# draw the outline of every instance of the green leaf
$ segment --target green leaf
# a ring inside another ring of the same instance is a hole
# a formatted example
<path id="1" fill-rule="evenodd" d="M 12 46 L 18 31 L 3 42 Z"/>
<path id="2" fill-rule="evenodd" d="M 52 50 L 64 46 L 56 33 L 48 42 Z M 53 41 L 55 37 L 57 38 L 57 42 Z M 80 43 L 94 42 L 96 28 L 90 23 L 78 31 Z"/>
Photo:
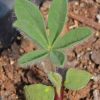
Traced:
<path id="1" fill-rule="evenodd" d="M 58 66 L 63 66 L 65 59 L 65 57 L 63 53 L 59 51 L 51 51 L 50 54 L 50 58 L 53 63 Z"/>
<path id="2" fill-rule="evenodd" d="M 26 54 L 25 54 L 21 57 L 20 58 L 18 61 L 19 64 L 23 67 L 27 67 L 27 64 L 28 65 L 38 62 L 42 59 L 47 56 L 47 51 L 43 50 L 37 50 L 35 51 L 30 52 Z M 26 65 L 26 66 L 25 66 L 25 65 Z"/>
<path id="3" fill-rule="evenodd" d="M 47 39 L 44 22 L 43 17 L 42 17 L 38 7 L 30 2 L 31 1 L 25 0 L 16 0 L 15 11 L 17 18 L 17 20 L 14 24 L 14 26 L 18 28 L 24 32 L 25 32 L 26 35 L 34 41 L 36 42 L 41 46 L 45 48 L 47 45 Z"/>
<path id="4" fill-rule="evenodd" d="M 67 8 L 68 0 L 53 0 L 50 8 L 48 19 L 48 27 L 50 31 L 50 39 L 49 37 L 51 45 L 54 41 L 55 41 L 62 30 L 66 20 Z"/>
<path id="5" fill-rule="evenodd" d="M 72 68 L 71 68 L 67 71 L 66 78 L 64 84 L 65 88 L 73 90 L 78 90 L 84 88 L 88 83 L 92 76 L 90 73 L 85 71 Z"/>
<path id="6" fill-rule="evenodd" d="M 60 48 L 64 48 L 67 47 L 67 48 L 71 46 L 81 42 L 87 38 L 92 34 L 92 30 L 90 28 L 86 27 L 78 27 L 80 28 L 73 29 L 62 37 L 61 37 L 55 42 L 54 47 L 56 49 Z"/>
<path id="7" fill-rule="evenodd" d="M 57 94 L 60 96 L 62 84 L 62 76 L 59 74 L 55 72 L 50 72 L 48 75 L 48 77 L 51 82 L 56 89 Z"/>
<path id="8" fill-rule="evenodd" d="M 33 85 L 25 86 L 24 91 L 25 89 L 25 92 L 26 100 L 54 100 L 55 93 L 54 92 L 54 88 L 53 87 L 40 84 L 35 84 Z"/>

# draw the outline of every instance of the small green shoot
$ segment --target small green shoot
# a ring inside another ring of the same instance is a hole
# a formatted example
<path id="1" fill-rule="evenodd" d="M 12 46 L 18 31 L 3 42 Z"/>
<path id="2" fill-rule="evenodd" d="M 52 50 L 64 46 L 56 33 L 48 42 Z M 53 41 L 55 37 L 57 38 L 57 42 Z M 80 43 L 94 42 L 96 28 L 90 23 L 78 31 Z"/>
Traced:
<path id="1" fill-rule="evenodd" d="M 61 92 L 62 83 L 62 79 L 61 75 L 55 72 L 50 72 L 48 75 L 48 77 L 52 84 L 56 89 L 56 92 L 60 98 Z"/>

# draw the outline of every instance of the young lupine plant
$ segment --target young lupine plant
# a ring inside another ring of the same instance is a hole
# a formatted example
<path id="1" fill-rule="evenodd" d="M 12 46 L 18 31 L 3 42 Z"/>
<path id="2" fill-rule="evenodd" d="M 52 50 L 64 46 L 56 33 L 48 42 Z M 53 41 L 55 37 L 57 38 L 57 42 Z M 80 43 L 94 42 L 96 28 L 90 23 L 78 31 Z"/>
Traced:
<path id="1" fill-rule="evenodd" d="M 42 16 L 37 6 L 31 3 L 30 1 L 26 0 L 16 0 L 15 11 L 17 17 L 17 21 L 13 25 L 22 31 L 23 31 L 25 36 L 26 36 L 34 42 L 39 46 L 39 49 L 35 51 L 33 51 L 23 55 L 20 59 L 19 57 L 18 63 L 24 68 L 31 64 L 36 63 L 47 57 L 51 60 L 52 63 L 58 67 L 60 66 L 63 67 L 66 57 L 63 51 L 67 48 L 71 47 L 76 44 L 82 42 L 82 41 L 90 36 L 92 32 L 90 28 L 86 27 L 81 27 L 74 29 L 73 29 L 61 37 L 60 34 L 61 33 L 65 23 L 68 19 L 67 17 L 68 11 L 68 0 L 53 0 L 49 11 L 48 18 L 48 26 L 47 26 L 49 31 L 46 30 L 46 26 Z M 65 82 L 62 82 L 63 79 L 62 78 L 59 73 L 53 72 L 48 73 L 48 77 L 55 88 L 57 96 L 55 98 L 54 89 L 54 88 L 50 86 L 46 86 L 41 84 L 37 84 L 25 87 L 25 91 L 27 100 L 55 100 L 62 100 L 61 92 L 62 90 L 63 85 L 62 84 L 64 83 L 64 86 L 69 89 L 76 90 L 83 88 L 88 82 L 91 76 L 88 72 L 83 71 L 74 69 L 69 69 L 66 75 L 66 77 Z"/>

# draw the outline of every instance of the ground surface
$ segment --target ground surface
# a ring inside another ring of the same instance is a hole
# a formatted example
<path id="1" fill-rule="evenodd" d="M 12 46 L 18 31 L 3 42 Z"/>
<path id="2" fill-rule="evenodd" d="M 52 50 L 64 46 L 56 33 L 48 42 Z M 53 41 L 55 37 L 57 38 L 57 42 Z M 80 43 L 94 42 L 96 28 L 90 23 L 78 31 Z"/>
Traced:
<path id="1" fill-rule="evenodd" d="M 100 16 L 100 7 L 99 0 L 80 0 L 80 2 L 77 0 L 69 0 L 71 1 L 69 4 L 70 9 L 69 10 L 69 20 L 67 25 L 65 25 L 64 31 L 61 33 L 63 34 L 70 29 L 75 27 L 82 26 L 88 26 L 94 29 L 94 32 L 92 37 L 87 41 L 71 49 L 66 51 L 66 55 L 68 56 L 68 61 L 65 65 L 65 69 L 71 67 L 73 67 L 86 70 L 87 71 L 88 71 L 94 75 L 94 77 L 85 88 L 79 91 L 75 91 L 67 90 L 64 91 L 64 100 L 100 100 Z M 28 52 L 36 49 L 36 45 L 31 43 L 32 42 L 20 36 L 18 36 L 16 40 L 11 46 L 10 48 L 3 51 L 0 56 L 0 100 L 25 100 L 24 96 L 23 87 L 28 84 L 37 83 L 39 83 L 50 84 L 48 80 L 47 76 L 43 71 L 43 70 L 38 67 L 35 65 L 34 65 L 30 68 L 26 70 L 20 69 L 17 63 L 16 62 L 19 57 L 26 52 Z M 50 1 L 46 1 L 40 9 L 43 15 L 47 23 L 47 13 L 50 5 Z"/>

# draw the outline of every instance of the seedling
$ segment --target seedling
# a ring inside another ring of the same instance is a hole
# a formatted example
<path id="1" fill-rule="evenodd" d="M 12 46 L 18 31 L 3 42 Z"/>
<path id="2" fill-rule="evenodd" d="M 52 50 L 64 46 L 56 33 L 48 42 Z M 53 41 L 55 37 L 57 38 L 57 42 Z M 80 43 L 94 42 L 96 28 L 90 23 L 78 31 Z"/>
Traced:
<path id="1" fill-rule="evenodd" d="M 46 30 L 46 26 L 39 10 L 38 7 L 31 3 L 30 1 L 26 0 L 16 0 L 15 12 L 17 17 L 17 21 L 14 24 L 14 26 L 23 31 L 27 37 L 37 44 L 39 47 L 39 49 L 35 51 L 30 52 L 22 56 L 18 61 L 19 64 L 24 68 L 28 67 L 26 66 L 28 65 L 39 62 L 40 61 L 46 57 L 50 57 L 49 58 L 54 65 L 58 66 L 63 67 L 66 57 L 64 53 L 65 48 L 69 48 L 78 43 L 82 42 L 82 41 L 90 36 L 92 32 L 90 28 L 86 27 L 81 27 L 74 29 L 73 29 L 67 33 L 63 36 L 60 36 L 60 32 L 61 33 L 65 23 L 69 19 L 67 18 L 68 10 L 68 0 L 53 0 L 49 11 L 48 20 L 48 24 L 47 26 L 49 31 Z M 88 82 L 91 76 L 88 72 L 83 71 L 74 69 L 69 69 L 67 73 L 66 78 L 64 84 L 65 88 L 71 89 L 73 90 L 77 90 L 84 87 Z M 35 85 L 27 86 L 26 85 L 25 90 L 26 96 L 28 100 L 54 100 L 54 92 L 54 90 L 52 87 L 48 87 L 44 85 L 38 84 Z M 50 72 L 49 74 L 48 72 L 48 77 L 52 83 L 52 85 L 56 88 L 57 98 L 59 99 L 55 99 L 56 100 L 62 100 L 61 97 L 61 90 L 63 86 L 62 83 L 62 78 L 58 73 L 54 72 Z M 43 96 L 42 95 L 46 93 L 48 94 Z M 37 94 L 34 93 L 36 92 Z"/>
<path id="2" fill-rule="evenodd" d="M 91 74 L 87 72 L 82 70 L 79 70 L 72 68 L 67 71 L 65 81 L 63 82 L 62 76 L 59 74 L 55 72 L 51 72 L 48 74 L 48 78 L 49 78 L 53 86 L 48 86 L 40 84 L 36 84 L 28 86 L 25 87 L 25 91 L 26 97 L 27 100 L 61 100 L 65 99 L 63 98 L 64 86 L 66 89 L 77 90 L 81 89 L 86 86 L 92 76 Z"/>

